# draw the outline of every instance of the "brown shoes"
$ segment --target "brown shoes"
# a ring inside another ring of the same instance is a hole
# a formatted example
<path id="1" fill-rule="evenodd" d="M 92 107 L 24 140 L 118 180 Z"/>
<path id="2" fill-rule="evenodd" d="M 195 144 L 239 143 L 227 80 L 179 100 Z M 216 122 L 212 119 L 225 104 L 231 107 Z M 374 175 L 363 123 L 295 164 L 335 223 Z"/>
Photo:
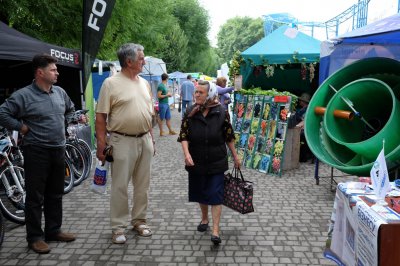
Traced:
<path id="1" fill-rule="evenodd" d="M 46 236 L 45 240 L 48 241 L 52 241 L 69 242 L 74 241 L 76 238 L 74 234 L 65 232 L 61 232 L 53 236 Z"/>
<path id="2" fill-rule="evenodd" d="M 41 254 L 46 254 L 50 252 L 50 248 L 47 243 L 42 240 L 40 240 L 30 243 L 28 243 L 28 247 L 34 251 L 35 252 Z"/>
<path id="3" fill-rule="evenodd" d="M 51 249 L 50 248 L 49 246 L 45 241 L 52 241 L 69 242 L 74 241 L 76 238 L 74 234 L 63 232 L 61 232 L 53 236 L 46 236 L 44 241 L 43 240 L 39 240 L 34 242 L 28 243 L 28 247 L 34 251 L 35 252 L 41 254 L 45 254 L 49 253 Z"/>

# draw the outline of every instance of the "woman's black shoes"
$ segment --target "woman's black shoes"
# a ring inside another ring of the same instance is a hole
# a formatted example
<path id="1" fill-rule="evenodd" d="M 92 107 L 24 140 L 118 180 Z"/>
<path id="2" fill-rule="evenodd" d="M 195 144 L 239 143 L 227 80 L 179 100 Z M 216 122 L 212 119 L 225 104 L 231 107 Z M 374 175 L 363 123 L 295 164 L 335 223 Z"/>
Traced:
<path id="1" fill-rule="evenodd" d="M 219 245 L 221 242 L 221 238 L 218 236 L 212 235 L 211 237 L 211 241 L 212 241 L 214 245 Z"/>
<path id="2" fill-rule="evenodd" d="M 207 231 L 208 227 L 208 223 L 206 224 L 202 224 L 200 221 L 200 223 L 197 228 L 197 229 L 199 232 L 203 232 Z"/>

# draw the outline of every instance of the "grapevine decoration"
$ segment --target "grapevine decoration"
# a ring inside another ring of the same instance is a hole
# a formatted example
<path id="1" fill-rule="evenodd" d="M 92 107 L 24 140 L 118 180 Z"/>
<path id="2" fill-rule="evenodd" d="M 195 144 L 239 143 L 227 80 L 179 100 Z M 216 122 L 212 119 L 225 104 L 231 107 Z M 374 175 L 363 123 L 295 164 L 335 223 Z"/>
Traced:
<path id="1" fill-rule="evenodd" d="M 265 153 L 269 154 L 271 151 L 273 144 L 271 139 L 268 139 L 266 143 L 265 152 Z"/>
<path id="2" fill-rule="evenodd" d="M 275 119 L 278 111 L 278 107 L 276 103 L 272 103 L 271 105 L 270 112 L 270 117 L 271 119 Z"/>
<path id="3" fill-rule="evenodd" d="M 277 141 L 274 146 L 274 155 L 276 156 L 280 156 L 282 154 L 283 150 L 283 141 Z"/>
<path id="4" fill-rule="evenodd" d="M 272 77 L 274 74 L 275 67 L 272 65 L 267 65 L 267 67 L 265 69 L 265 73 L 267 77 L 268 78 Z"/>
<path id="5" fill-rule="evenodd" d="M 255 66 L 254 69 L 253 74 L 257 77 L 260 75 L 263 69 L 263 66 L 258 65 L 260 66 Z"/>
<path id="6" fill-rule="evenodd" d="M 301 76 L 302 80 L 306 80 L 307 72 L 307 68 L 305 63 L 302 63 L 301 66 Z"/>
<path id="7" fill-rule="evenodd" d="M 262 120 L 261 125 L 261 135 L 264 136 L 265 136 L 267 127 L 267 122 L 264 120 Z"/>
<path id="8" fill-rule="evenodd" d="M 312 64 L 309 64 L 309 78 L 310 84 L 313 80 L 315 75 L 315 70 L 314 63 L 310 63 Z"/>
<path id="9" fill-rule="evenodd" d="M 255 143 L 256 137 L 253 135 L 251 135 L 249 139 L 248 148 L 251 152 L 252 151 Z"/>
<path id="10" fill-rule="evenodd" d="M 255 120 L 253 122 L 252 120 L 251 129 L 251 134 L 253 134 L 257 133 L 257 130 L 259 125 L 259 121 Z"/>
<path id="11" fill-rule="evenodd" d="M 275 173 L 279 173 L 281 161 L 281 159 L 277 157 L 274 157 L 272 161 L 272 166 L 273 170 Z"/>
<path id="12" fill-rule="evenodd" d="M 280 119 L 284 121 L 288 120 L 287 119 L 288 110 L 286 109 L 282 109 L 280 113 Z"/>
<path id="13" fill-rule="evenodd" d="M 266 104 L 265 107 L 263 118 L 263 119 L 267 119 L 270 109 L 270 105 L 268 104 Z"/>

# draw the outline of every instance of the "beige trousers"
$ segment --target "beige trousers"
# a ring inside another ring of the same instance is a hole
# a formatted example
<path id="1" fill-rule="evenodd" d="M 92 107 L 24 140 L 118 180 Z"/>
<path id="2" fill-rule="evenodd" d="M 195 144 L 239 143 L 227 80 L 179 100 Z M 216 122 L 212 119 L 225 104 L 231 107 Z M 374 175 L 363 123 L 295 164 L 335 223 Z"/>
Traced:
<path id="1" fill-rule="evenodd" d="M 133 187 L 133 200 L 130 221 L 132 225 L 141 220 L 145 221 L 148 203 L 148 194 L 151 171 L 151 166 L 154 150 L 151 137 L 149 133 L 140 138 L 130 137 L 120 135 L 112 133 L 110 137 L 110 143 L 113 147 L 113 155 L 114 161 L 111 165 L 111 189 L 110 206 L 111 226 L 114 233 L 119 232 L 123 232 L 128 225 L 129 217 L 128 186 L 130 181 L 132 181 Z"/>

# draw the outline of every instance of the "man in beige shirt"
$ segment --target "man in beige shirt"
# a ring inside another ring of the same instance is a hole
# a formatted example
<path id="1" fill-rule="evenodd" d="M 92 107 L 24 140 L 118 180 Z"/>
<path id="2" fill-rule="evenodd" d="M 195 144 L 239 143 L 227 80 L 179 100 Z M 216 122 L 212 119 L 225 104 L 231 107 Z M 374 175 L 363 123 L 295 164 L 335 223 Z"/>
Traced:
<path id="1" fill-rule="evenodd" d="M 137 44 L 129 43 L 121 46 L 117 53 L 120 64 L 122 68 L 120 72 L 106 79 L 102 85 L 96 110 L 97 157 L 102 161 L 106 160 L 103 152 L 107 144 L 106 138 L 107 132 L 110 133 L 109 143 L 113 148 L 113 162 L 110 169 L 112 174 L 110 208 L 112 235 L 112 242 L 116 244 L 122 244 L 126 243 L 125 231 L 129 220 L 135 231 L 141 236 L 150 236 L 152 232 L 146 223 L 146 217 L 148 202 L 148 194 L 150 179 L 151 163 L 155 150 L 152 128 L 152 115 L 154 111 L 152 101 L 151 90 L 147 81 L 139 76 L 145 63 L 143 46 Z M 133 185 L 133 205 L 129 219 L 128 186 L 131 180 Z"/>

